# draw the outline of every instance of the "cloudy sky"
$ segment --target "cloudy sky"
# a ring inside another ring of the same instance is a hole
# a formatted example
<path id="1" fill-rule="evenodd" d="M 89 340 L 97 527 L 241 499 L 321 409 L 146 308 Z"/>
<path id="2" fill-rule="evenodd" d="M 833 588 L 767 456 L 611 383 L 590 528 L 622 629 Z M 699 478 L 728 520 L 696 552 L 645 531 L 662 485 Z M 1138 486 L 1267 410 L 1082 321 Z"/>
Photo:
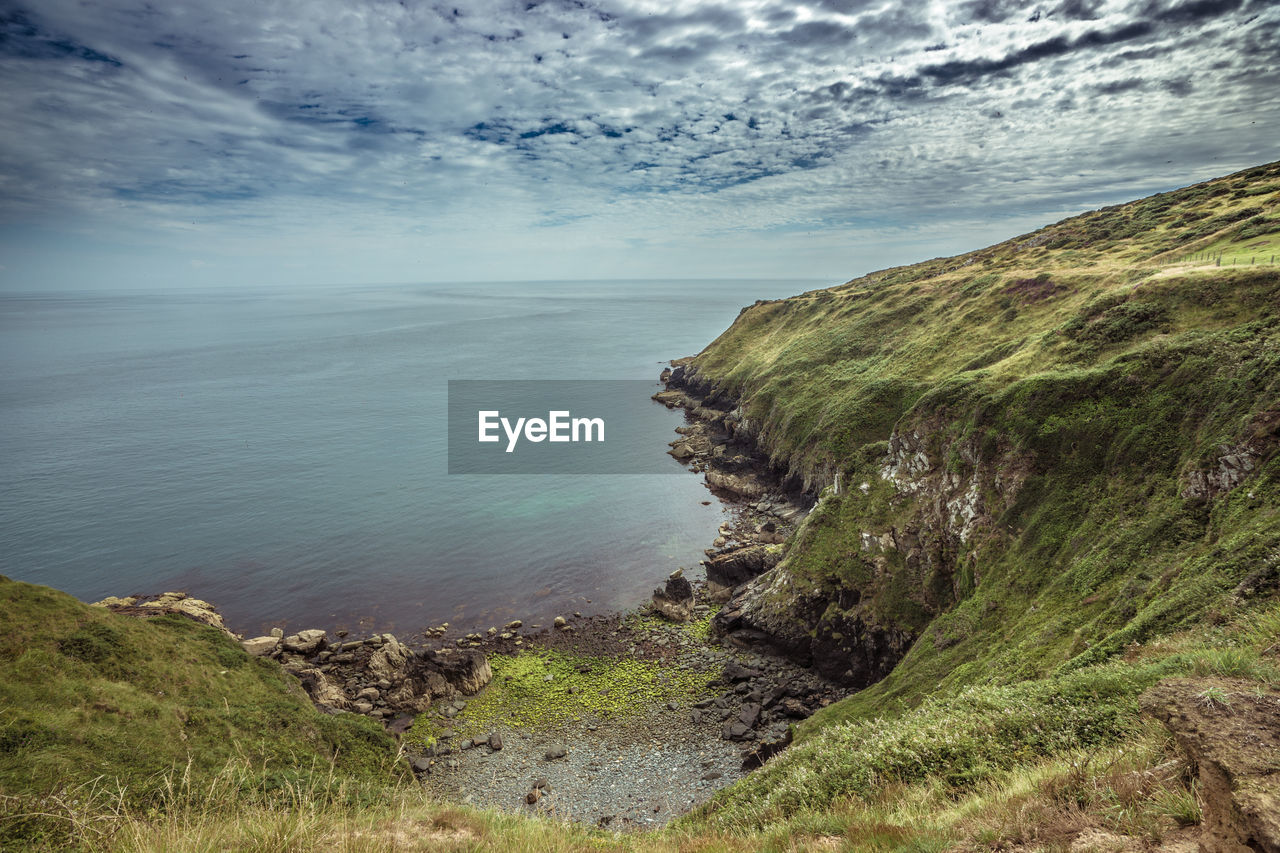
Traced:
<path id="1" fill-rule="evenodd" d="M 728 0 L 721 2 L 630 0 L 274 0 L 0 1 L 0 286 L 7 290 L 104 285 L 166 286 L 578 278 L 783 276 L 843 280 L 876 268 L 985 245 L 1071 214 L 1280 158 L 1280 2 L 1273 0 L 921 0 Z"/>

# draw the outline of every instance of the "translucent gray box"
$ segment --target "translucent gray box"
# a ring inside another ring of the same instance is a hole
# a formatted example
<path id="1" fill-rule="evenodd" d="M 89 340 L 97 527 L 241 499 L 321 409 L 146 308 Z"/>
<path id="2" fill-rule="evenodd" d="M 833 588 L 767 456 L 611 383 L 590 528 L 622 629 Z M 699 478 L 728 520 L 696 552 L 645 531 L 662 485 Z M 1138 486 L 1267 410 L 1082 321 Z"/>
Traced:
<path id="1" fill-rule="evenodd" d="M 663 387 L 652 380 L 448 380 L 448 474 L 677 474 L 686 469 L 667 454 L 674 429 L 683 422 L 682 412 L 670 410 L 650 398 Z"/>

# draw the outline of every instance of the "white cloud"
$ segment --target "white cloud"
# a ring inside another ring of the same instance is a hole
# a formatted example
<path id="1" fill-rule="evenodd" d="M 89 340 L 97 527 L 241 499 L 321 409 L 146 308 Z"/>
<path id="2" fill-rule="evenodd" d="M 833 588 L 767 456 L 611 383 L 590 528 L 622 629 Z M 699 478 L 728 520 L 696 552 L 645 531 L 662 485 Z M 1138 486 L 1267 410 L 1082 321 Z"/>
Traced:
<path id="1" fill-rule="evenodd" d="M 439 6 L 343 0 L 154 4 L 44 0 L 31 11 L 9 13 L 0 47 L 0 239 L 8 246 L 39 228 L 55 251 L 24 251 L 23 282 L 111 246 L 111 267 L 123 276 L 180 265 L 197 252 L 211 277 L 237 265 L 292 277 L 493 278 L 496 266 L 518 278 L 617 274 L 687 275 L 694 268 L 739 275 L 784 265 L 796 275 L 844 278 L 863 270 L 849 256 L 900 262 L 1004 236 L 1032 220 L 1173 186 L 1272 158 L 1280 130 L 1279 7 L 1253 0 L 1056 3 L 1028 15 L 1024 5 L 993 0 L 899 4 L 858 0 L 662 3 L 651 0 L 464 2 Z"/>

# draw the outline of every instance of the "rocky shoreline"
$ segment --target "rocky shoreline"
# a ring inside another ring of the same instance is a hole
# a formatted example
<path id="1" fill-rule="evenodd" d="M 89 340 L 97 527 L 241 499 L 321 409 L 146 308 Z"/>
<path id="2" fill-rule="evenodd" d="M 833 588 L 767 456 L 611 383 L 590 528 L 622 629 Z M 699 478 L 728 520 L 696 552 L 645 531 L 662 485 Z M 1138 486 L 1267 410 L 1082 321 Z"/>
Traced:
<path id="1" fill-rule="evenodd" d="M 656 402 L 686 409 L 686 421 L 671 444 L 671 455 L 704 478 L 708 488 L 730 511 L 702 562 L 707 578 L 690 580 L 682 569 L 672 573 L 644 607 L 631 614 L 557 616 L 551 626 L 526 625 L 520 620 L 455 637 L 447 623 L 427 629 L 412 646 L 387 633 L 358 638 L 314 629 L 238 640 L 249 654 L 275 659 L 298 679 L 317 707 L 329 713 L 359 713 L 378 720 L 400 740 L 421 783 L 442 798 L 509 810 L 526 810 L 617 829 L 653 828 L 692 808 L 790 744 L 791 725 L 846 694 L 845 688 L 779 654 L 763 633 L 735 629 L 724 617 L 742 586 L 778 563 L 785 541 L 813 504 L 811 497 L 785 489 L 749 439 L 735 434 L 731 414 L 682 389 L 683 359 L 661 373 L 666 389 L 654 395 Z M 485 708 L 494 693 L 512 692 L 520 659 L 576 666 L 543 676 L 533 695 L 567 713 L 546 713 L 546 719 L 510 719 Z M 137 617 L 176 611 L 230 634 L 213 606 L 178 592 L 160 596 L 105 600 L 99 604 Z M 681 689 L 613 704 L 609 692 L 628 687 L 609 671 L 621 663 L 649 667 L 659 680 L 678 671 Z M 604 707 L 582 702 L 588 680 Z"/>

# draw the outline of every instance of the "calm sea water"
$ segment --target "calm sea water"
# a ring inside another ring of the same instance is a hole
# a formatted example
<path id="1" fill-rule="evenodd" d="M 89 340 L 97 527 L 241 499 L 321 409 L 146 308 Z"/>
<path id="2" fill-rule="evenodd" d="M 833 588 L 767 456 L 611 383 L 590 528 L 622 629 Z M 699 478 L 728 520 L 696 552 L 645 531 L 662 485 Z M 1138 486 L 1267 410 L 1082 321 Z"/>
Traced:
<path id="1" fill-rule="evenodd" d="M 446 383 L 448 379 L 654 379 L 666 358 L 695 353 L 731 323 L 742 305 L 815 287 L 806 281 L 666 281 L 434 285 L 167 293 L 90 293 L 0 297 L 0 574 L 56 587 L 83 599 L 180 589 L 217 603 L 235 631 L 256 632 L 271 626 L 390 630 L 406 635 L 446 620 L 456 626 L 485 627 L 513 618 L 542 619 L 567 611 L 599 612 L 634 606 L 676 566 L 695 566 L 723 515 L 695 475 L 462 476 L 446 474 Z M 672 435 L 664 429 L 636 453 L 663 454 Z"/>

